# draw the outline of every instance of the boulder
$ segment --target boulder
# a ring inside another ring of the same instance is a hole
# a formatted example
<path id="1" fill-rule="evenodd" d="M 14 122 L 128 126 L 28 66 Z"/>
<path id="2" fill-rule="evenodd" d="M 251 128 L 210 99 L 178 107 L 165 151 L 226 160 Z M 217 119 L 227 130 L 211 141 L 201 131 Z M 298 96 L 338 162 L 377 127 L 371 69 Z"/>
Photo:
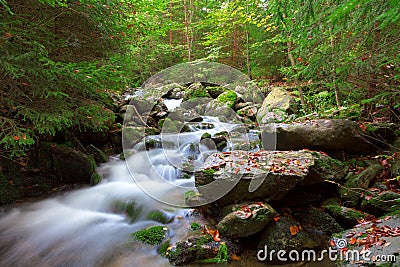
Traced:
<path id="1" fill-rule="evenodd" d="M 235 254 L 239 252 L 238 246 L 229 240 L 221 239 L 216 242 L 210 234 L 201 235 L 198 230 L 194 235 L 190 237 L 185 240 L 177 242 L 173 246 L 169 246 L 165 252 L 165 255 L 170 262 L 174 265 L 180 265 L 197 262 L 202 263 L 223 263 L 229 261 L 233 254 Z"/>
<path id="2" fill-rule="evenodd" d="M 70 147 L 64 146 L 53 145 L 50 149 L 52 160 L 52 168 L 54 172 L 59 178 L 62 183 L 90 183 L 92 176 L 95 172 L 96 163 L 92 156 L 85 155 L 85 154 Z"/>
<path id="3" fill-rule="evenodd" d="M 361 203 L 361 208 L 362 210 L 378 216 L 381 216 L 387 213 L 396 211 L 400 210 L 400 194 L 390 191 L 386 191 L 379 193 L 375 193 L 369 196 L 364 198 Z"/>
<path id="4" fill-rule="evenodd" d="M 221 219 L 218 224 L 217 228 L 222 236 L 225 236 L 229 238 L 237 238 L 246 237 L 254 234 L 260 231 L 270 222 L 271 222 L 276 214 L 275 210 L 267 203 L 259 202 L 244 203 L 232 205 L 223 209 L 226 211 L 224 212 L 231 211 Z"/>
<path id="5" fill-rule="evenodd" d="M 305 230 L 298 221 L 291 217 L 282 215 L 276 222 L 274 221 L 267 225 L 261 233 L 260 241 L 258 247 L 258 256 L 266 262 L 273 263 L 278 263 L 282 264 L 283 262 L 278 260 L 276 252 L 282 250 L 286 252 L 285 258 L 288 258 L 289 251 L 294 250 L 298 251 L 300 253 L 306 249 L 317 249 L 321 248 L 326 244 L 321 239 Z M 276 253 L 270 253 L 273 249 Z"/>
<path id="6" fill-rule="evenodd" d="M 96 147 L 92 144 L 90 144 L 90 145 L 86 147 L 86 151 L 93 157 L 97 164 L 103 163 L 107 162 L 108 159 L 104 152 Z"/>
<path id="7" fill-rule="evenodd" d="M 369 219 L 367 218 L 372 218 L 373 216 L 367 213 L 362 212 L 355 209 L 342 206 L 338 204 L 329 204 L 324 206 L 324 210 L 336 220 L 344 229 L 348 229 L 353 227 L 359 223 L 359 221 Z"/>
<path id="8" fill-rule="evenodd" d="M 333 240 L 342 241 L 341 243 L 345 245 L 345 251 L 362 251 L 369 252 L 365 254 L 366 260 L 360 252 L 359 259 L 351 258 L 347 261 L 345 257 L 338 258 L 337 264 L 347 267 L 364 266 L 400 266 L 399 248 L 400 242 L 399 226 L 400 224 L 400 214 L 390 216 L 386 216 L 382 219 L 374 220 L 357 225 L 353 228 L 333 236 Z M 379 261 L 378 256 L 384 256 L 385 261 Z"/>
<path id="9" fill-rule="evenodd" d="M 194 99 L 199 98 L 211 98 L 210 94 L 207 91 L 203 85 L 199 82 L 194 82 L 196 83 L 193 83 L 187 88 L 184 96 L 184 100 Z"/>
<path id="10" fill-rule="evenodd" d="M 226 194 L 214 202 L 221 207 L 240 202 L 258 199 L 280 200 L 298 184 L 304 181 L 306 184 L 319 183 L 326 179 L 337 179 L 329 174 L 323 173 L 321 168 L 316 171 L 311 171 L 318 159 L 314 157 L 312 151 L 261 151 L 257 152 L 237 151 L 231 152 L 215 153 L 209 156 L 206 160 L 202 170 L 195 172 L 195 184 L 200 194 L 206 199 L 214 199 L 214 197 L 221 194 L 221 190 L 227 190 Z M 213 186 L 209 185 L 211 182 Z"/>
<path id="11" fill-rule="evenodd" d="M 337 233 L 343 231 L 343 229 L 329 214 L 318 208 L 314 207 L 308 207 L 306 208 L 301 208 L 296 210 L 293 215 L 302 225 L 303 229 L 321 238 L 326 241 L 328 241 L 330 237 L 333 233 Z"/>
<path id="12" fill-rule="evenodd" d="M 262 105 L 260 109 L 257 114 L 257 119 L 259 123 L 267 123 L 283 121 L 288 115 L 297 112 L 298 108 L 298 104 L 295 99 L 295 98 L 290 95 L 287 91 L 281 88 L 273 88 L 272 90 L 264 100 Z"/>
<path id="13" fill-rule="evenodd" d="M 367 153 L 376 151 L 377 147 L 371 142 L 368 136 L 355 122 L 343 119 L 321 119 L 317 120 L 311 120 L 303 122 L 295 122 L 288 124 L 279 123 L 271 127 L 265 127 L 262 134 L 263 144 L 265 148 L 271 147 L 268 143 L 271 139 L 276 137 L 276 149 L 281 150 L 288 150 L 309 149 L 329 152 L 338 151 L 343 151 L 349 153 Z"/>
<path id="14" fill-rule="evenodd" d="M 352 207 L 357 207 L 360 203 L 360 197 L 363 192 L 369 187 L 371 183 L 384 169 L 380 164 L 375 163 L 369 166 L 359 174 L 355 174 L 351 173 L 347 176 L 346 181 L 340 189 L 339 192 L 341 196 L 342 201 L 345 206 Z"/>

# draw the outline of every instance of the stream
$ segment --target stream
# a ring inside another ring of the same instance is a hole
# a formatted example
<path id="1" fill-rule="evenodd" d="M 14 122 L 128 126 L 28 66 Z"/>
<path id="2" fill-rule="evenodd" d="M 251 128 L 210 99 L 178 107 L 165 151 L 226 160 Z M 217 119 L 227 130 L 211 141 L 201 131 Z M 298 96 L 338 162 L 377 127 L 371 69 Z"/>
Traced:
<path id="1" fill-rule="evenodd" d="M 65 193 L 55 197 L 18 206 L 0 215 L 0 266 L 137 266 L 171 266 L 167 259 L 159 255 L 156 247 L 138 242 L 132 239 L 131 234 L 148 226 L 163 225 L 146 217 L 153 211 L 161 211 L 169 220 L 165 225 L 169 230 L 170 243 L 184 239 L 188 233 L 192 222 L 205 223 L 195 210 L 175 207 L 158 201 L 143 191 L 141 181 L 151 188 L 153 193 L 173 203 L 183 203 L 183 192 L 194 187 L 194 177 L 182 179 L 182 172 L 174 161 L 176 155 L 180 155 L 179 159 L 191 159 L 195 167 L 200 167 L 207 156 L 216 151 L 214 147 L 210 147 L 199 140 L 204 132 L 213 134 L 223 131 L 229 132 L 232 138 L 229 138 L 228 149 L 239 143 L 258 139 L 257 134 L 251 132 L 247 134 L 240 125 L 220 122 L 218 118 L 204 116 L 202 122 L 188 125 L 193 132 L 146 137 L 156 141 L 155 148 L 147 150 L 144 141 L 137 144 L 132 148 L 133 154 L 122 162 L 117 156 L 109 158 L 109 162 L 99 167 L 97 171 L 103 177 L 103 181 L 98 185 Z M 233 266 L 264 266 L 264 263 L 259 263 L 254 255 L 243 255 L 241 261 L 227 264 Z M 159 182 L 159 178 L 181 189 L 176 191 L 174 186 L 168 186 Z M 131 214 L 118 207 L 132 207 Z M 140 177 L 157 177 L 157 179 L 140 179 Z M 202 266 L 219 266 L 217 265 L 198 265 Z M 206 124 L 207 130 L 201 127 Z"/>

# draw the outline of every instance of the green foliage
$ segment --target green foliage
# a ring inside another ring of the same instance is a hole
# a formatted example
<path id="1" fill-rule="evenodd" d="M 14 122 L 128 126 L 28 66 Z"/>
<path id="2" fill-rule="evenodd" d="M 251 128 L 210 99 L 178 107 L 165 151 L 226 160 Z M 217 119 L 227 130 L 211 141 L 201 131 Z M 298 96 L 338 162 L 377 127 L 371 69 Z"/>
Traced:
<path id="1" fill-rule="evenodd" d="M 203 175 L 206 176 L 213 176 L 215 173 L 217 171 L 211 168 L 207 169 L 204 169 L 203 171 Z"/>
<path id="2" fill-rule="evenodd" d="M 229 258 L 228 248 L 225 242 L 221 242 L 219 247 L 218 250 L 217 254 L 214 258 L 206 259 L 199 261 L 202 263 L 224 263 L 228 262 Z"/>
<path id="3" fill-rule="evenodd" d="M 166 233 L 168 229 L 164 226 L 152 226 L 154 227 L 147 228 L 143 230 L 138 231 L 132 234 L 132 238 L 138 241 L 152 245 L 157 245 L 161 243 L 166 236 Z"/>

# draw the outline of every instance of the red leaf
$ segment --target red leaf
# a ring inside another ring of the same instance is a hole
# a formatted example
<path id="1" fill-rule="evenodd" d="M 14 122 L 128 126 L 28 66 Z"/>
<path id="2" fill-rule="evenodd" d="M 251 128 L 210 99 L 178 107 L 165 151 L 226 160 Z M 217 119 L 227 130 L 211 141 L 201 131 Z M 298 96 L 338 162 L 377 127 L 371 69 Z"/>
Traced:
<path id="1" fill-rule="evenodd" d="M 276 215 L 273 219 L 276 223 L 277 222 L 280 220 L 280 215 L 278 215 L 280 214 Z"/>
<path id="2" fill-rule="evenodd" d="M 13 136 L 13 139 L 16 141 L 20 140 L 20 137 L 18 136 Z"/>

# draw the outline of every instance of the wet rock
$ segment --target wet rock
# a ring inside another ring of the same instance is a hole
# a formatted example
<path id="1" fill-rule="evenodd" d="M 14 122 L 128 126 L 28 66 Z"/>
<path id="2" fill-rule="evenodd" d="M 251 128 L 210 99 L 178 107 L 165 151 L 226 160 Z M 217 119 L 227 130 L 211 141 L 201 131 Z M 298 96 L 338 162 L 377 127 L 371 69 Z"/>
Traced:
<path id="1" fill-rule="evenodd" d="M 346 181 L 339 191 L 343 202 L 345 206 L 353 207 L 357 207 L 360 203 L 360 197 L 363 192 L 369 187 L 374 178 L 383 171 L 384 168 L 378 164 L 372 164 L 360 173 L 358 174 L 348 173 L 350 174 L 346 177 Z"/>
<path id="2" fill-rule="evenodd" d="M 381 216 L 387 213 L 395 211 L 400 210 L 400 194 L 390 191 L 385 191 L 381 193 L 378 193 L 380 194 L 375 193 L 362 200 L 361 204 L 361 208 L 362 210 L 378 216 Z"/>
<path id="3" fill-rule="evenodd" d="M 86 152 L 87 150 L 88 154 L 92 155 L 92 156 L 96 162 L 98 164 L 107 162 L 108 159 L 104 152 L 93 145 L 91 143 L 90 145 L 86 147 Z"/>
<path id="4" fill-rule="evenodd" d="M 212 236 L 207 234 L 203 235 L 197 234 L 197 235 L 190 237 L 186 240 L 178 242 L 166 250 L 165 254 L 169 261 L 174 265 L 180 265 L 197 262 L 202 263 L 223 263 L 229 261 L 233 254 L 235 254 L 239 252 L 238 246 L 230 241 L 223 239 L 218 242 L 214 240 Z"/>
<path id="5" fill-rule="evenodd" d="M 307 149 L 330 152 L 337 151 L 344 151 L 350 153 L 366 153 L 376 151 L 376 146 L 371 143 L 367 134 L 361 130 L 359 126 L 355 122 L 343 119 L 333 119 L 325 120 L 322 119 L 318 120 L 312 120 L 304 122 L 294 122 L 290 124 L 285 124 L 281 123 L 277 124 L 273 127 L 267 127 L 262 131 L 263 147 L 268 147 L 271 145 L 267 143 L 276 133 L 276 149 L 281 150 L 295 150 L 307 148 Z"/>
<path id="6" fill-rule="evenodd" d="M 148 228 L 135 232 L 131 235 L 133 239 L 147 244 L 154 245 L 159 245 L 162 241 L 166 239 L 168 232 L 169 231 L 167 227 L 163 226 L 153 226 Z"/>
<path id="7" fill-rule="evenodd" d="M 258 247 L 258 251 L 263 250 L 263 252 L 258 255 L 262 258 L 265 257 L 265 263 L 278 263 L 282 264 L 282 261 L 279 261 L 274 253 L 270 254 L 272 250 L 278 251 L 283 250 L 288 252 L 292 250 L 296 250 L 300 253 L 306 249 L 318 249 L 324 247 L 325 243 L 316 236 L 306 231 L 297 220 L 287 216 L 282 215 L 278 221 L 274 221 L 267 225 L 261 233 L 260 241 Z M 287 253 L 286 258 L 288 258 Z"/>
<path id="8" fill-rule="evenodd" d="M 250 104 L 252 105 L 248 105 L 242 108 L 237 110 L 237 114 L 241 116 L 249 119 L 254 122 L 256 121 L 256 115 L 260 106 L 261 105 L 255 104 Z M 246 104 L 245 102 L 244 104 Z"/>
<path id="9" fill-rule="evenodd" d="M 55 145 L 50 147 L 50 151 L 52 159 L 52 168 L 54 172 L 59 178 L 61 182 L 66 183 L 90 183 L 91 177 L 95 171 L 96 164 L 93 157 L 85 155 L 85 154 L 70 147 L 60 146 Z"/>
<path id="10" fill-rule="evenodd" d="M 225 211 L 231 211 L 221 219 L 218 224 L 217 228 L 223 237 L 224 236 L 231 238 L 237 238 L 246 237 L 254 234 L 260 231 L 273 219 L 276 214 L 275 210 L 267 203 L 259 202 L 252 203 L 245 203 L 233 205 L 225 208 Z"/>
<path id="11" fill-rule="evenodd" d="M 298 209 L 294 212 L 293 216 L 299 221 L 305 230 L 321 238 L 326 241 L 328 241 L 330 237 L 333 233 L 337 233 L 343 231 L 343 229 L 329 214 L 318 208 L 312 207 L 304 208 Z"/>
<path id="12" fill-rule="evenodd" d="M 170 223 L 173 219 L 174 218 L 174 214 L 167 212 L 163 210 L 152 210 L 147 214 L 145 219 L 148 220 L 155 221 L 164 224 Z"/>

